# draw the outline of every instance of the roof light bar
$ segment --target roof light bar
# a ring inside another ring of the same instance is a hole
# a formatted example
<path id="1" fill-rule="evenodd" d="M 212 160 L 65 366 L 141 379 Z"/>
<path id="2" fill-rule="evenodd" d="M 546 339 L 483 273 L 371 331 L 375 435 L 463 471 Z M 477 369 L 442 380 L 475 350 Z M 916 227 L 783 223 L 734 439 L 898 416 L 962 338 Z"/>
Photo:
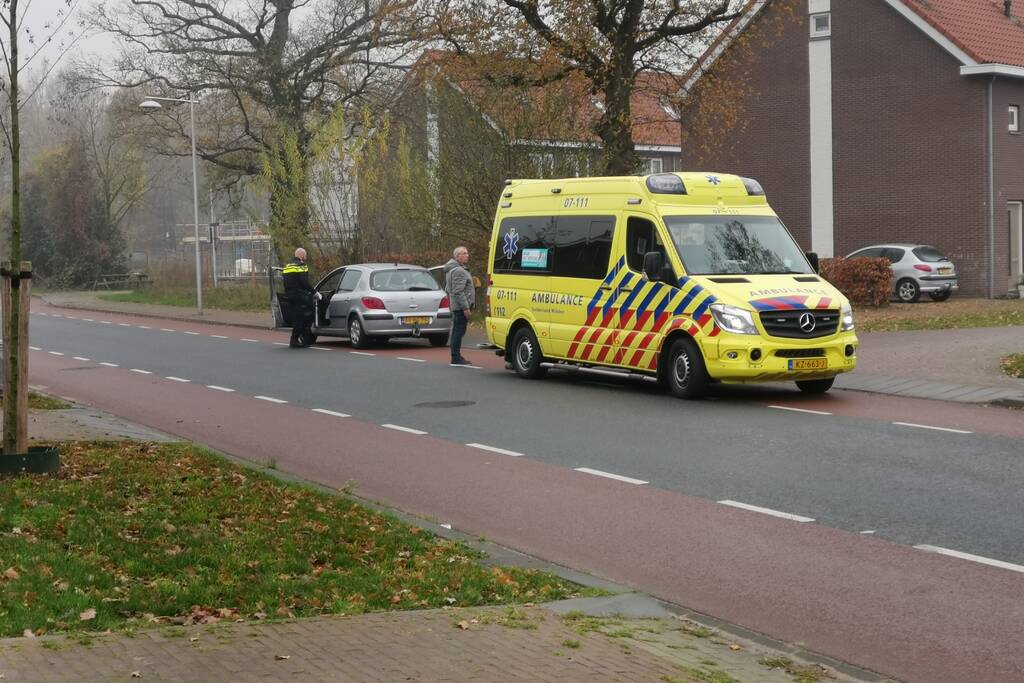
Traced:
<path id="1" fill-rule="evenodd" d="M 671 173 L 664 173 L 648 176 L 646 180 L 646 185 L 649 191 L 658 194 L 675 194 L 684 195 L 688 194 L 682 179 L 678 175 Z"/>
<path id="2" fill-rule="evenodd" d="M 749 196 L 765 196 L 765 191 L 759 182 L 751 178 L 741 178 Z"/>

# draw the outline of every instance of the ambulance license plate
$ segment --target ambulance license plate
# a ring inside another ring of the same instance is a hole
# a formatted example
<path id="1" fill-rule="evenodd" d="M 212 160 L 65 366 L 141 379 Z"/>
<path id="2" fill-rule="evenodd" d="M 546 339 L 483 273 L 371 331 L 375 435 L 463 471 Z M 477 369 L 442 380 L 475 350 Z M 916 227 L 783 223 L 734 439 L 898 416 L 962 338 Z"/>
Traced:
<path id="1" fill-rule="evenodd" d="M 405 317 L 402 319 L 402 323 L 408 325 L 422 325 L 429 324 L 431 318 L 427 317 Z"/>
<path id="2" fill-rule="evenodd" d="M 811 358 L 809 359 L 793 359 L 789 360 L 789 370 L 809 370 L 828 369 L 828 362 L 826 358 Z"/>

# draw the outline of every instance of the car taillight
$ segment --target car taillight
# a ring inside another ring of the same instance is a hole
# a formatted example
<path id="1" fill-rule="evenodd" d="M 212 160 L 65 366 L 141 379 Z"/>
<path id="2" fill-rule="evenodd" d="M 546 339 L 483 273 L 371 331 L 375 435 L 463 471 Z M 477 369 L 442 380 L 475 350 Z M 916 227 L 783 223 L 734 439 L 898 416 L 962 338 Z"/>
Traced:
<path id="1" fill-rule="evenodd" d="M 368 309 L 373 309 L 384 310 L 385 306 L 384 302 L 380 299 L 376 297 L 363 297 L 361 300 L 364 307 Z"/>
<path id="2" fill-rule="evenodd" d="M 449 308 L 450 304 L 449 299 L 446 295 L 445 297 L 443 297 L 439 304 L 439 308 Z"/>
<path id="3" fill-rule="evenodd" d="M 912 267 L 920 271 L 927 272 L 932 272 L 932 267 L 928 265 L 922 264 L 916 264 Z"/>

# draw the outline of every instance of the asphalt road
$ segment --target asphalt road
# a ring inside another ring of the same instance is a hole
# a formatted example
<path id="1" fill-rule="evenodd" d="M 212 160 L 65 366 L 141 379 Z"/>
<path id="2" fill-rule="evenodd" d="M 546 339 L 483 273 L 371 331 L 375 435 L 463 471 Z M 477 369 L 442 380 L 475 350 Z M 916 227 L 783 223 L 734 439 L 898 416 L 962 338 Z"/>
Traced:
<path id="1" fill-rule="evenodd" d="M 1024 674 L 1024 648 L 1015 637 L 1001 649 L 999 624 L 1020 623 L 1024 562 L 1024 512 L 1019 493 L 1024 478 L 1024 421 L 1014 411 L 839 392 L 820 398 L 807 398 L 788 388 L 724 388 L 706 402 L 676 402 L 646 383 L 550 373 L 548 379 L 527 383 L 504 371 L 502 361 L 484 352 L 467 353 L 481 368 L 450 368 L 446 350 L 415 343 L 355 353 L 335 341 L 304 351 L 287 350 L 279 333 L 39 308 L 32 319 L 31 381 L 139 421 L 253 459 L 275 457 L 282 468 L 335 485 L 355 478 L 358 492 L 419 514 L 442 515 L 468 530 L 633 585 L 692 607 L 900 677 L 916 680 L 952 680 L 962 664 L 975 680 L 1007 680 L 1006 672 Z M 962 633 L 933 626 L 945 608 L 967 621 L 977 612 L 976 655 L 962 656 Z M 974 560 L 951 558 L 911 547 L 921 545 L 973 554 Z M 917 644 L 913 653 L 895 643 L 904 637 Z M 876 613 L 854 616 L 848 610 L 870 606 Z M 878 634 L 879 620 L 897 631 Z M 736 504 L 768 509 L 762 512 L 737 509 Z"/>

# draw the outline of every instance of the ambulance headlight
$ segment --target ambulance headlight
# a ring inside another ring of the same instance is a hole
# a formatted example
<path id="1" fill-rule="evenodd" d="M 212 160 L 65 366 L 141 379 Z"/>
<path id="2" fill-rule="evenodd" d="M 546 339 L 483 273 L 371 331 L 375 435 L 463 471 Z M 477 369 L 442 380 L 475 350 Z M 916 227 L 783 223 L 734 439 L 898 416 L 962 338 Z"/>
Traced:
<path id="1" fill-rule="evenodd" d="M 854 329 L 854 320 L 852 306 L 848 303 L 843 305 L 841 312 L 841 331 L 849 331 Z"/>
<path id="2" fill-rule="evenodd" d="M 737 307 L 719 303 L 715 303 L 710 306 L 711 313 L 717 325 L 727 332 L 742 334 L 758 334 L 751 312 Z"/>

